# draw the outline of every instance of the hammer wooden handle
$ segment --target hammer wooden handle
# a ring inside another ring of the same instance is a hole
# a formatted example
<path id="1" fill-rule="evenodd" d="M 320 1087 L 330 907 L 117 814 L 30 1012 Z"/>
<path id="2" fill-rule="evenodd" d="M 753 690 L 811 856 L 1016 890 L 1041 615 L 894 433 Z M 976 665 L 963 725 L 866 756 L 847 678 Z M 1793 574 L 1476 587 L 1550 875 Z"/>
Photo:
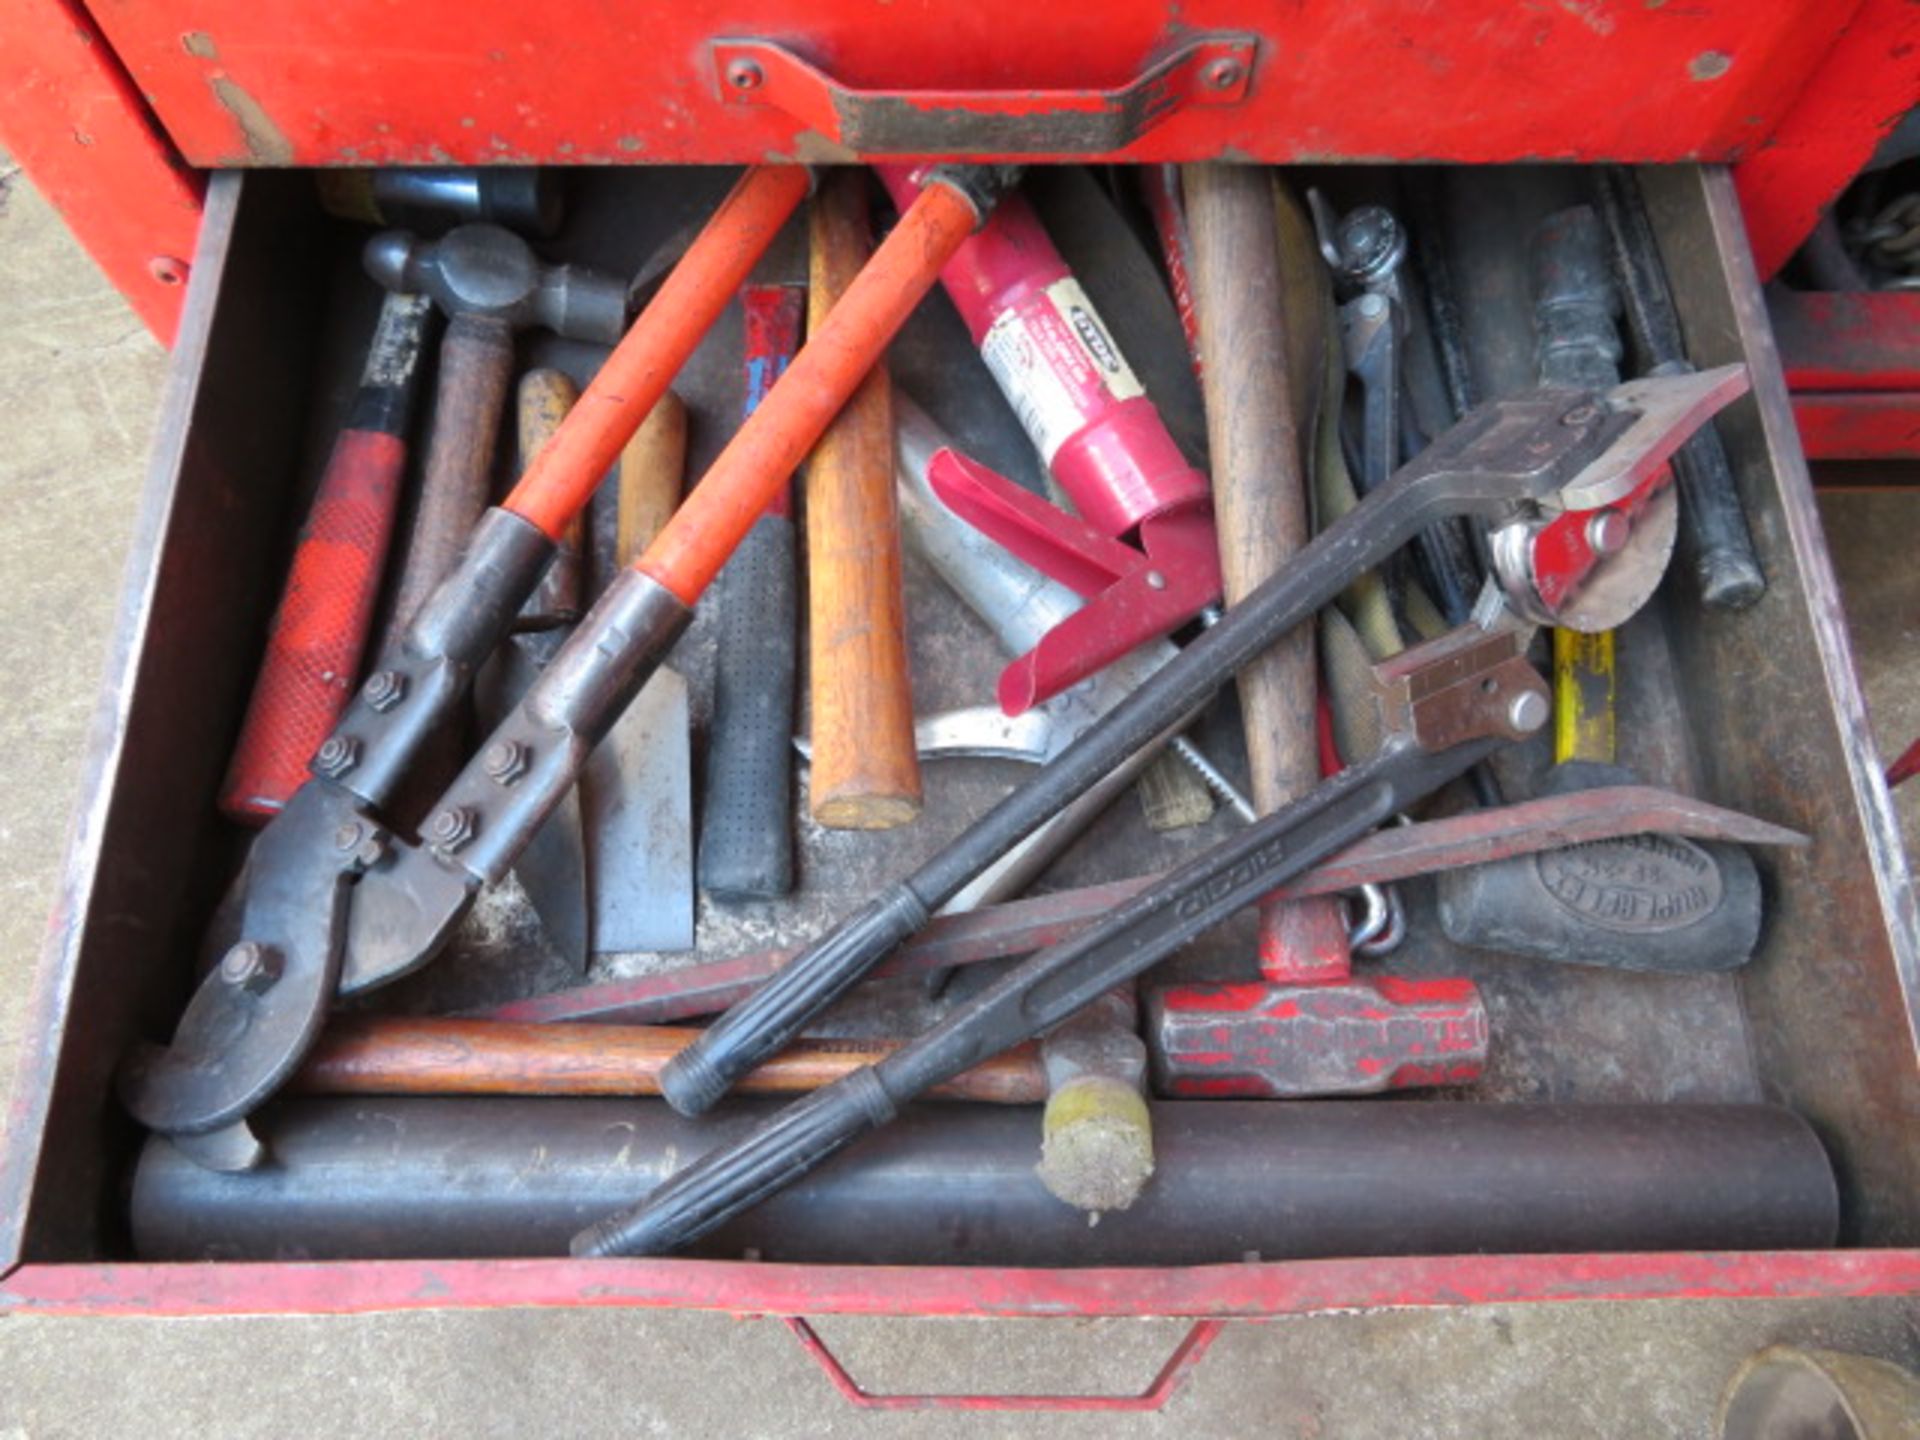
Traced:
<path id="1" fill-rule="evenodd" d="M 545 630 L 573 624 L 582 612 L 584 585 L 584 515 L 577 512 L 564 531 L 559 546 L 542 579 L 522 609 L 516 628 L 523 630 Z M 578 388 L 564 372 L 540 367 L 522 375 L 517 392 L 518 471 L 523 471 L 557 431 L 578 399 Z"/>
<path id="2" fill-rule="evenodd" d="M 309 1094 L 655 1095 L 664 1065 L 700 1032 L 694 1029 L 586 1024 L 523 1024 L 440 1018 L 349 1016 L 333 1021 L 297 1078 L 294 1089 Z M 897 1049 L 895 1042 L 808 1040 L 794 1044 L 745 1077 L 736 1088 L 744 1093 L 793 1093 L 815 1090 Z M 1038 1104 L 1047 1098 L 1047 1085 L 1036 1045 L 1028 1044 L 998 1055 L 931 1092 L 943 1098 L 1002 1104 Z"/>
<path id="3" fill-rule="evenodd" d="M 1232 606 L 1279 569 L 1311 539 L 1301 445 L 1291 398 L 1289 324 L 1318 324 L 1319 315 L 1285 316 L 1272 177 L 1264 168 L 1206 164 L 1186 167 L 1183 173 L 1206 392 L 1209 442 L 1225 599 Z M 1263 816 L 1311 790 L 1319 781 L 1316 711 L 1318 681 L 1313 625 L 1303 624 L 1238 673 L 1253 804 Z M 1345 925 L 1336 899 L 1261 907 L 1261 964 L 1270 979 L 1314 980 L 1344 977 L 1351 963 Z"/>
<path id="4" fill-rule="evenodd" d="M 921 810 L 922 786 L 913 731 L 914 715 L 907 656 L 899 521 L 895 491 L 890 381 L 883 361 L 871 371 L 813 450 L 806 471 L 811 697 L 811 812 L 820 825 L 842 829 L 886 829 L 911 822 Z M 829 171 L 812 203 L 809 326 L 817 332 L 871 251 L 865 171 L 843 168 Z"/>
<path id="5" fill-rule="evenodd" d="M 687 409 L 678 395 L 670 390 L 662 397 L 621 452 L 617 475 L 616 565 L 624 567 L 646 548 L 667 522 L 680 502 L 683 484 L 688 427 Z"/>
<path id="6" fill-rule="evenodd" d="M 461 314 L 450 319 L 441 348 L 432 433 L 412 529 L 386 635 L 390 648 L 422 603 L 452 569 L 487 504 L 492 463 L 513 361 L 512 331 L 504 321 Z"/>

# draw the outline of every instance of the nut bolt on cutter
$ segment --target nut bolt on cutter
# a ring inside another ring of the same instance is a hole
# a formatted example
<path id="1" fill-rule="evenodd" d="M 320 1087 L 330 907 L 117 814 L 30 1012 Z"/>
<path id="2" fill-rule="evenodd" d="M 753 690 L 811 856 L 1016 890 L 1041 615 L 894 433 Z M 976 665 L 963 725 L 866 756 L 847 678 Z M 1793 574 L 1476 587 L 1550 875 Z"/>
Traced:
<path id="1" fill-rule="evenodd" d="M 943 263 L 980 224 L 1018 172 L 1010 167 L 940 167 L 798 357 L 658 536 L 605 593 L 431 811 L 417 845 L 392 834 L 378 819 L 426 738 L 446 717 L 539 580 L 567 526 L 810 188 L 807 171 L 776 164 L 749 169 L 722 203 L 507 498 L 477 525 L 456 568 L 428 597 L 314 757 L 312 777 L 259 836 L 217 926 L 233 940 L 191 999 L 170 1045 L 139 1047 L 121 1073 L 120 1094 L 134 1117 L 215 1168 L 245 1168 L 263 1157 L 246 1118 L 298 1068 L 335 998 L 403 976 L 435 955 L 481 888 L 496 883 L 577 778 L 584 761 L 685 629 L 693 604 L 933 284 Z"/>
<path id="2" fill-rule="evenodd" d="M 1550 714 L 1547 686 L 1525 657 L 1533 626 L 1501 603 L 1492 589 L 1470 623 L 1395 658 L 1377 678 L 1387 740 L 1379 752 L 1148 886 L 1079 934 L 1036 953 L 905 1047 L 789 1106 L 670 1178 L 637 1206 L 580 1232 L 572 1246 L 575 1255 L 660 1254 L 682 1247 L 796 1180 L 869 1129 L 886 1123 L 906 1099 L 1011 1045 L 1038 1035 L 1466 771 L 1502 745 L 1538 731 Z M 1743 366 L 1637 383 L 1600 394 L 1546 388 L 1479 407 L 1333 525 L 1047 767 L 908 880 L 791 962 L 668 1067 L 662 1087 L 682 1111 L 708 1103 L 923 922 L 942 896 L 1191 704 L 1230 677 L 1242 664 L 1435 519 L 1466 513 L 1504 525 L 1534 525 L 1544 507 L 1594 506 L 1596 493 L 1630 493 L 1659 474 L 1685 438 L 1747 387 Z"/>

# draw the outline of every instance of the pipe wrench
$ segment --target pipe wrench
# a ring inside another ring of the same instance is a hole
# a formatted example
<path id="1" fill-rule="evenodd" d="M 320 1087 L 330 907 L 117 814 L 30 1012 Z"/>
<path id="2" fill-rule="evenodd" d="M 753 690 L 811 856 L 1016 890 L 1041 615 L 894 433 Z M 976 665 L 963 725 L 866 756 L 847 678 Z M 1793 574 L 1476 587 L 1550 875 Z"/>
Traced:
<path id="1" fill-rule="evenodd" d="M 752 996 L 726 1013 L 667 1068 L 662 1091 L 683 1114 L 705 1111 L 740 1077 L 789 1041 L 984 868 L 1167 728 L 1179 723 L 1254 656 L 1436 520 L 1451 516 L 1476 517 L 1508 537 L 1509 565 L 1500 580 L 1519 603 L 1552 608 L 1541 588 L 1565 601 L 1572 585 L 1602 569 L 1598 556 L 1542 542 L 1560 521 L 1612 504 L 1606 497 L 1654 490 L 1665 483 L 1666 462 L 1686 436 L 1747 388 L 1745 367 L 1736 365 L 1698 374 L 1637 381 L 1604 393 L 1545 388 L 1480 405 L 1321 534 L 1291 564 L 1271 577 L 1136 689 L 1061 755 L 908 877 L 878 895 L 840 927 L 813 944 Z"/>

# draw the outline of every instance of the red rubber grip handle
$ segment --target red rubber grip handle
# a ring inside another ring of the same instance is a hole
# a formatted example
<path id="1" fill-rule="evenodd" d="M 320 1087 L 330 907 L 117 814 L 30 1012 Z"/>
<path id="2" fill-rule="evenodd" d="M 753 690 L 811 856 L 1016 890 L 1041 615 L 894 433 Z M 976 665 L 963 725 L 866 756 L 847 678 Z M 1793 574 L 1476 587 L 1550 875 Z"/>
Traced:
<path id="1" fill-rule="evenodd" d="M 353 690 L 370 629 L 392 533 L 406 454 L 405 442 L 394 434 L 348 429 L 337 440 L 296 550 L 285 591 L 272 623 L 265 655 L 222 791 L 220 808 L 234 819 L 259 825 L 276 814 L 307 777 L 309 760 L 334 727 Z"/>

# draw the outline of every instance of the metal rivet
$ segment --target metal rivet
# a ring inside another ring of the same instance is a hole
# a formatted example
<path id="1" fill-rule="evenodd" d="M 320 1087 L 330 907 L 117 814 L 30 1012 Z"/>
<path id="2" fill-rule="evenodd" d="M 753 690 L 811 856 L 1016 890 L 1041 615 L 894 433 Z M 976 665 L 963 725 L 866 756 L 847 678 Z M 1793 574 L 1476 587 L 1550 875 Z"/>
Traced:
<path id="1" fill-rule="evenodd" d="M 1507 716 L 1511 726 L 1515 731 L 1529 733 L 1538 730 L 1548 720 L 1549 710 L 1546 698 L 1536 690 L 1529 689 L 1515 696 L 1509 704 Z"/>
<path id="2" fill-rule="evenodd" d="M 1146 573 L 1145 581 L 1149 588 L 1158 591 L 1164 590 L 1167 585 L 1166 577 L 1160 572 L 1155 569 Z"/>
<path id="3" fill-rule="evenodd" d="M 1376 293 L 1369 293 L 1360 297 L 1357 303 L 1358 313 L 1367 319 L 1376 319 L 1385 312 L 1386 304 L 1385 298 Z"/>
<path id="4" fill-rule="evenodd" d="M 1626 515 L 1615 509 L 1606 509 L 1595 513 L 1589 520 L 1586 529 L 1586 536 L 1589 546 L 1598 557 L 1610 557 L 1624 549 L 1631 535 L 1631 524 Z"/>
<path id="5" fill-rule="evenodd" d="M 393 670 L 380 670 L 371 675 L 364 686 L 363 695 L 369 706 L 379 712 L 386 712 L 402 700 L 406 690 L 405 676 Z"/>
<path id="6" fill-rule="evenodd" d="M 526 746 L 514 740 L 501 740 L 490 745 L 482 757 L 484 771 L 491 779 L 503 785 L 509 785 L 525 773 L 528 767 L 528 752 Z"/>
<path id="7" fill-rule="evenodd" d="M 457 852 L 473 839 L 477 830 L 476 816 L 472 808 L 455 806 L 439 812 L 432 820 L 429 831 L 429 840 L 449 852 Z"/>
<path id="8" fill-rule="evenodd" d="M 1244 68 L 1239 60 L 1231 57 L 1222 57 L 1209 63 L 1203 70 L 1203 81 L 1210 88 L 1224 91 L 1232 88 L 1240 83 L 1244 75 Z"/>
<path id="9" fill-rule="evenodd" d="M 282 965 L 277 952 L 256 942 L 243 941 L 229 948 L 220 962 L 220 974 L 224 983 L 252 994 L 260 994 L 271 988 L 280 977 Z"/>
<path id="10" fill-rule="evenodd" d="M 1583 427 L 1594 422 L 1599 416 L 1598 408 L 1591 404 L 1580 404 L 1571 409 L 1562 416 L 1561 424 L 1570 427 Z"/>
<path id="11" fill-rule="evenodd" d="M 761 65 L 750 59 L 740 58 L 729 62 L 726 71 L 727 83 L 734 89 L 740 91 L 750 91 L 758 88 L 764 83 L 765 75 Z"/>
<path id="12" fill-rule="evenodd" d="M 359 743 L 348 736 L 333 735 L 321 744 L 314 757 L 313 768 L 317 774 L 330 778 L 338 778 L 353 768 L 359 756 Z"/>
<path id="13" fill-rule="evenodd" d="M 386 837 L 380 832 L 355 821 L 349 821 L 337 827 L 333 839 L 338 852 L 349 855 L 362 866 L 370 868 L 383 858 L 386 852 Z"/>
<path id="14" fill-rule="evenodd" d="M 190 274 L 190 265 L 177 257 L 166 255 L 156 255 L 149 259 L 147 266 L 150 277 L 162 285 L 173 287 L 185 284 Z"/>

